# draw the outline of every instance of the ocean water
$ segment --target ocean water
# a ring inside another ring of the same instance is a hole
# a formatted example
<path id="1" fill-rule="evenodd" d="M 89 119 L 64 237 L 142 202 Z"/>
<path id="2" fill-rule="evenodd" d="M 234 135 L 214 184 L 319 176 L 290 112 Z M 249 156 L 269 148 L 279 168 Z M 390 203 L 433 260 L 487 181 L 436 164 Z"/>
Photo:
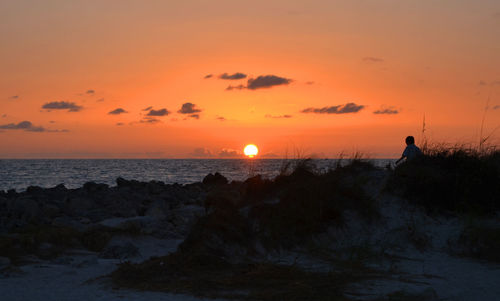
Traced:
<path id="1" fill-rule="evenodd" d="M 225 176 L 230 180 L 243 180 L 252 175 L 259 174 L 269 178 L 275 177 L 279 172 L 285 161 L 281 159 L 28 159 L 24 160 L 10 159 L 1 159 L 0 164 L 0 190 L 16 189 L 18 191 L 24 191 L 28 186 L 53 187 L 62 183 L 68 188 L 75 188 L 80 187 L 86 182 L 93 181 L 97 183 L 104 183 L 112 186 L 116 185 L 116 178 L 120 177 L 130 180 L 149 181 L 153 180 L 160 181 L 170 184 L 174 183 L 187 184 L 201 181 L 207 174 L 218 172 Z M 338 161 L 334 159 L 319 159 L 314 161 L 318 169 L 327 170 L 335 166 Z M 395 160 L 390 159 L 373 159 L 372 162 L 377 166 L 382 167 Z"/>

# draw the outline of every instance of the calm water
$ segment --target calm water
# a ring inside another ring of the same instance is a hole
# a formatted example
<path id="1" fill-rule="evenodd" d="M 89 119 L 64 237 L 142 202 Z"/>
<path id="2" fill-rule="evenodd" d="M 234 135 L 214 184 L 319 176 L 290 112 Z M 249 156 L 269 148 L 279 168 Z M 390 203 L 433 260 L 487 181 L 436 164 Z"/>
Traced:
<path id="1" fill-rule="evenodd" d="M 186 184 L 200 181 L 209 173 L 219 172 L 231 180 L 243 180 L 252 174 L 260 174 L 271 178 L 278 174 L 284 161 L 280 159 L 256 159 L 252 160 L 240 159 L 181 159 L 177 160 L 167 159 L 64 159 L 57 160 L 50 159 L 38 159 L 34 160 L 0 160 L 0 190 L 16 189 L 18 191 L 23 191 L 29 186 L 34 185 L 44 187 L 52 187 L 62 183 L 68 188 L 74 188 L 81 187 L 85 182 L 92 181 L 99 183 L 105 183 L 113 187 L 117 177 L 142 181 L 148 181 L 155 180 L 167 183 L 175 183 Z M 335 165 L 337 160 L 330 159 L 314 160 L 318 168 L 325 170 Z M 395 161 L 390 159 L 374 159 L 373 162 L 378 166 L 384 166 L 389 162 Z"/>

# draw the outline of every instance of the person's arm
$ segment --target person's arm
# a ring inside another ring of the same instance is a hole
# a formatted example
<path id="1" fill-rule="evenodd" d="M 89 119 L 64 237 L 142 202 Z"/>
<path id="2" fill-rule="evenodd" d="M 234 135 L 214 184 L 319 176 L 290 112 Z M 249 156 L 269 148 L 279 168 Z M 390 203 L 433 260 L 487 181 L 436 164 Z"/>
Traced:
<path id="1" fill-rule="evenodd" d="M 406 147 L 402 154 L 401 158 L 397 160 L 395 164 L 397 165 L 397 164 L 407 157 L 407 148 L 409 147 Z"/>

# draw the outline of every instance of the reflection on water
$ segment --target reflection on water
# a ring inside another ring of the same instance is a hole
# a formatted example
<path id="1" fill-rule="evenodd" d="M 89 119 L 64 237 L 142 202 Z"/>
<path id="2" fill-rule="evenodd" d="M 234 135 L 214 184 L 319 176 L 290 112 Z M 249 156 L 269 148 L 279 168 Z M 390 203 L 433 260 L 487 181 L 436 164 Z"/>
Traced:
<path id="1" fill-rule="evenodd" d="M 15 189 L 19 191 L 23 190 L 30 186 L 52 187 L 62 183 L 68 188 L 77 188 L 89 181 L 114 185 L 117 177 L 142 181 L 162 181 L 166 183 L 175 183 L 186 184 L 200 181 L 209 173 L 219 172 L 231 180 L 243 180 L 253 174 L 261 174 L 267 177 L 275 177 L 285 161 L 281 159 L 58 159 L 38 159 L 34 160 L 0 160 L 0 190 Z M 321 171 L 335 166 L 337 160 L 330 159 L 313 160 Z M 394 159 L 374 159 L 373 162 L 378 166 L 384 166 Z"/>

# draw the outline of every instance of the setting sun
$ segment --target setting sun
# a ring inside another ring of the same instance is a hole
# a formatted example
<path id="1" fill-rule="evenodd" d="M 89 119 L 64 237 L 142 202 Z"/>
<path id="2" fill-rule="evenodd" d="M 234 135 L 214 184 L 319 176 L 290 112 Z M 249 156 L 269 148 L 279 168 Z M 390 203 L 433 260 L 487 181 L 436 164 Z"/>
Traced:
<path id="1" fill-rule="evenodd" d="M 244 154 L 249 157 L 252 158 L 258 154 L 258 149 L 256 145 L 253 144 L 249 144 L 245 146 L 244 150 Z"/>

